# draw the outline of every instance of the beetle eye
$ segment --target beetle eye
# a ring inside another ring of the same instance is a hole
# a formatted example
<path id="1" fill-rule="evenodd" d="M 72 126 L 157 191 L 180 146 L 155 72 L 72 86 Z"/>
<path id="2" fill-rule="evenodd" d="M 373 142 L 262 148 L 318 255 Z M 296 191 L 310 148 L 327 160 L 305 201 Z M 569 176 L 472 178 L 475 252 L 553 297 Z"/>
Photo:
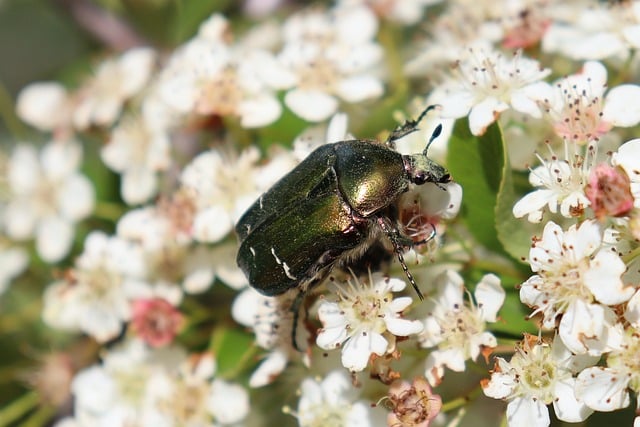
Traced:
<path id="1" fill-rule="evenodd" d="M 420 172 L 415 175 L 413 181 L 416 185 L 420 185 L 424 184 L 427 180 L 427 176 L 424 172 Z"/>

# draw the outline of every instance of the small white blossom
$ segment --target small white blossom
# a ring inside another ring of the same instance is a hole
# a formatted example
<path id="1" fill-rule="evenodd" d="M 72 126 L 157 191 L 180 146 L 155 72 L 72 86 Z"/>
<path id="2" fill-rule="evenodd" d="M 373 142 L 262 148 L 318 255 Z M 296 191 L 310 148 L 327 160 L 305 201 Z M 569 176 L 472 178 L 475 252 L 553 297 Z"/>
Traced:
<path id="1" fill-rule="evenodd" d="M 375 274 L 370 276 L 367 283 L 360 283 L 355 279 L 341 286 L 336 284 L 337 302 L 323 300 L 318 309 L 319 318 L 323 326 L 319 332 L 316 341 L 319 347 L 327 350 L 341 348 L 343 366 L 353 371 L 361 371 L 366 367 L 372 353 L 381 356 L 395 349 L 395 336 L 407 336 L 419 333 L 424 329 L 421 322 L 402 318 L 401 314 L 412 302 L 411 297 L 403 297 L 393 298 L 392 293 L 402 291 L 406 285 L 404 281 L 396 278 L 387 278 Z"/>
<path id="2" fill-rule="evenodd" d="M 121 174 L 121 194 L 125 202 L 129 204 L 141 204 L 157 193 L 157 172 L 164 171 L 170 166 L 170 142 L 165 129 L 154 125 L 152 121 L 146 120 L 144 115 L 136 118 L 130 116 L 123 118 L 118 125 L 112 132 L 110 141 L 101 150 L 101 158 L 109 168 Z"/>
<path id="3" fill-rule="evenodd" d="M 543 427 L 548 426 L 550 422 L 547 405 L 552 404 L 557 417 L 561 420 L 569 422 L 583 422 L 593 411 L 574 395 L 575 379 L 572 375 L 584 367 L 595 363 L 597 359 L 584 356 L 574 356 L 564 346 L 560 340 L 554 339 L 553 343 L 536 342 L 536 337 L 526 336 L 522 344 L 516 348 L 516 352 L 508 363 L 504 358 L 498 358 L 490 380 L 482 383 L 485 396 L 508 401 L 507 414 L 508 425 L 513 427 L 522 426 L 530 426 Z"/>
<path id="4" fill-rule="evenodd" d="M 285 153 L 273 159 L 279 168 L 272 168 L 268 165 L 261 167 L 256 166 L 260 156 L 258 149 L 254 146 L 247 149 L 236 157 L 218 149 L 212 149 L 197 156 L 184 168 L 181 178 L 182 187 L 191 197 L 195 205 L 195 213 L 193 219 L 192 235 L 197 240 L 203 242 L 218 242 L 230 232 L 237 221 L 250 205 L 284 173 L 291 167 L 278 163 L 278 159 L 288 164 L 289 155 Z"/>
<path id="5" fill-rule="evenodd" d="M 280 87 L 277 76 L 279 68 L 273 55 L 265 50 L 228 42 L 228 22 L 220 15 L 214 15 L 201 25 L 198 35 L 174 54 L 169 64 L 163 72 L 159 86 L 161 97 L 167 104 L 182 114 L 212 115 L 238 117 L 242 126 L 249 128 L 267 126 L 279 118 L 282 108 L 273 91 Z"/>
<path id="6" fill-rule="evenodd" d="M 366 5 L 376 13 L 381 19 L 388 19 L 406 25 L 412 25 L 417 23 L 423 18 L 423 9 L 429 6 L 437 4 L 442 2 L 442 0 L 341 0 L 336 3 L 342 6 Z"/>
<path id="7" fill-rule="evenodd" d="M 587 6 L 578 2 L 567 2 L 568 12 L 560 19 L 556 19 L 548 29 L 543 39 L 542 49 L 547 52 L 557 52 L 571 59 L 580 60 L 591 59 L 598 60 L 607 58 L 618 59 L 623 63 L 640 45 L 640 5 L 637 1 L 608 4 L 590 1 Z"/>
<path id="8" fill-rule="evenodd" d="M 269 351 L 265 358 L 253 373 L 249 381 L 250 387 L 261 387 L 270 383 L 284 370 L 289 360 L 297 353 L 293 347 L 292 339 L 296 339 L 297 344 L 306 343 L 308 335 L 304 323 L 303 316 L 298 316 L 297 334 L 295 338 L 292 337 L 292 329 L 294 316 L 290 309 L 292 303 L 298 291 L 294 290 L 281 296 L 273 297 L 264 296 L 251 287 L 247 287 L 235 299 L 232 306 L 232 317 L 239 323 L 252 329 L 257 345 Z"/>
<path id="9" fill-rule="evenodd" d="M 16 103 L 16 113 L 25 122 L 43 131 L 54 131 L 59 129 L 63 130 L 71 127 L 71 120 L 73 104 L 72 98 L 64 87 L 60 84 L 56 82 L 36 82 L 24 87 L 19 94 Z"/>
<path id="10" fill-rule="evenodd" d="M 542 238 L 534 240 L 529 256 L 532 271 L 536 274 L 523 283 L 520 290 L 521 301 L 535 309 L 531 316 L 539 313 L 543 315 L 543 325 L 548 328 L 554 328 L 558 316 L 562 315 L 559 326 L 559 335 L 565 345 L 576 354 L 586 353 L 598 355 L 617 347 L 621 337 L 621 326 L 616 323 L 616 316 L 610 306 L 622 303 L 628 300 L 634 292 L 633 287 L 626 285 L 621 278 L 627 267 L 616 252 L 603 247 L 602 233 L 597 222 L 590 220 L 582 223 L 579 227 L 574 225 L 564 232 L 557 224 L 550 222 L 545 226 Z"/>
<path id="11" fill-rule="evenodd" d="M 382 48 L 374 41 L 378 26 L 376 16 L 365 6 L 344 6 L 335 8 L 328 12 L 316 10 L 305 11 L 291 16 L 283 26 L 284 46 L 278 55 L 278 61 L 285 71 L 280 71 L 283 86 L 293 87 L 285 94 L 285 103 L 293 112 L 307 121 L 316 122 L 325 120 L 338 110 L 339 100 L 354 103 L 379 97 L 383 92 L 383 86 L 374 69 L 382 58 Z"/>
<path id="12" fill-rule="evenodd" d="M 37 251 L 41 258 L 48 262 L 60 261 L 69 251 L 73 240 L 75 223 L 85 218 L 92 212 L 94 205 L 94 190 L 90 181 L 77 170 L 80 164 L 82 155 L 80 145 L 74 142 L 54 142 L 48 144 L 38 153 L 34 147 L 26 145 L 17 145 L 8 164 L 8 177 L 9 199 L 2 219 L 7 237 L 17 240 L 23 240 L 35 237 Z"/>
<path id="13" fill-rule="evenodd" d="M 143 254 L 139 246 L 115 237 L 109 237 L 102 233 L 94 231 L 86 238 L 84 251 L 76 260 L 74 268 L 63 279 L 52 284 L 45 290 L 43 316 L 46 323 L 53 327 L 70 330 L 79 330 L 85 332 L 101 342 L 107 341 L 117 336 L 121 331 L 123 323 L 131 319 L 131 301 L 135 298 L 150 296 L 153 292 L 144 279 L 147 273 Z"/>
<path id="14" fill-rule="evenodd" d="M 307 378 L 301 383 L 301 394 L 296 413 L 292 413 L 298 420 L 298 424 L 302 427 L 331 426 L 369 427 L 383 424 L 381 414 L 374 414 L 375 409 L 372 409 L 370 403 L 363 400 L 358 400 L 359 394 L 358 390 L 353 386 L 349 377 L 344 371 L 331 371 L 323 380 Z"/>
<path id="15" fill-rule="evenodd" d="M 29 261 L 27 252 L 21 248 L 8 245 L 3 240 L 2 236 L 0 236 L 0 266 L 3 266 L 0 269 L 0 296 L 5 293 L 14 278 L 20 275 L 26 268 Z"/>
<path id="16" fill-rule="evenodd" d="M 500 113 L 510 108 L 540 118 L 541 112 L 531 96 L 537 83 L 552 72 L 548 69 L 541 69 L 537 61 L 525 57 L 518 51 L 510 59 L 499 52 L 486 49 L 477 49 L 469 48 L 465 57 L 456 63 L 456 77 L 442 84 L 436 102 L 442 106 L 441 116 L 447 118 L 459 118 L 468 115 L 470 131 L 475 135 L 482 135 L 488 126 L 496 120 Z"/>
<path id="17" fill-rule="evenodd" d="M 586 148 L 586 155 L 581 154 L 582 149 L 578 146 L 565 141 L 565 159 L 561 159 L 552 152 L 551 159 L 547 160 L 537 156 L 542 164 L 532 170 L 529 175 L 529 183 L 537 189 L 526 195 L 513 206 L 513 214 L 517 219 L 527 215 L 530 222 L 538 223 L 542 220 L 545 207 L 552 213 L 558 212 L 558 206 L 561 215 L 568 218 L 580 216 L 590 204 L 585 192 L 589 179 L 595 153 L 595 146 L 591 145 Z M 577 151 L 573 154 L 568 153 L 571 148 Z"/>
<path id="18" fill-rule="evenodd" d="M 77 129 L 83 130 L 92 125 L 103 126 L 108 126 L 115 122 L 121 112 L 124 102 L 140 92 L 146 84 L 151 73 L 155 59 L 155 52 L 149 48 L 135 48 L 126 52 L 119 57 L 106 60 L 99 65 L 94 75 L 75 95 L 77 99 L 73 114 L 73 123 Z"/>
<path id="19" fill-rule="evenodd" d="M 494 275 L 485 275 L 478 284 L 474 292 L 475 301 L 464 302 L 465 289 L 462 277 L 452 270 L 447 270 L 436 279 L 437 294 L 427 302 L 429 313 L 425 321 L 425 328 L 420 336 L 421 346 L 426 347 L 437 347 L 427 357 L 425 376 L 433 386 L 439 384 L 444 374 L 445 367 L 458 372 L 464 371 L 466 359 L 476 360 L 483 350 L 497 346 L 497 340 L 490 332 L 486 331 L 486 322 L 496 322 L 497 314 L 505 299 L 505 292 L 498 277 Z"/>
<path id="20" fill-rule="evenodd" d="M 580 72 L 561 79 L 552 84 L 542 82 L 536 85 L 536 89 L 532 96 L 539 104 L 547 114 L 556 133 L 565 140 L 581 144 L 586 144 L 601 137 L 614 127 L 631 127 L 640 122 L 640 86 L 632 84 L 623 84 L 607 90 L 607 70 L 600 62 L 591 61 L 585 63 Z"/>
<path id="21" fill-rule="evenodd" d="M 620 349 L 613 351 L 606 356 L 606 367 L 590 367 L 582 371 L 577 377 L 575 391 L 577 398 L 583 400 L 586 405 L 594 410 L 608 412 L 628 406 L 630 402 L 629 389 L 637 395 L 640 391 L 640 344 L 640 336 L 636 329 L 629 328 L 626 332 Z"/>

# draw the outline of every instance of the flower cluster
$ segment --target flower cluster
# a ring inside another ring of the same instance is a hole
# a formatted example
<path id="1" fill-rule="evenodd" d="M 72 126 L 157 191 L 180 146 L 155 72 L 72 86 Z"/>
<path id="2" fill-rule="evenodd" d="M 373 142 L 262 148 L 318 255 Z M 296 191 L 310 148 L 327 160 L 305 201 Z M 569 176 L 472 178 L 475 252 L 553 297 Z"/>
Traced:
<path id="1" fill-rule="evenodd" d="M 213 13 L 209 7 L 162 1 L 118 5 L 126 21 L 82 1 L 73 15 L 87 32 L 106 42 L 103 25 L 119 34 L 128 29 L 127 45 L 116 44 L 77 62 L 92 65 L 89 74 L 62 71 L 60 81 L 34 82 L 15 90 L 15 115 L 0 101 L 0 116 L 9 120 L 0 130 L 0 305 L 0 344 L 29 343 L 3 357 L 7 373 L 30 364 L 24 385 L 35 392 L 0 400 L 0 421 L 61 427 L 298 425 L 381 426 L 475 425 L 484 416 L 487 426 L 498 422 L 471 403 L 480 395 L 500 401 L 507 426 L 552 424 L 548 406 L 562 422 L 584 422 L 593 413 L 627 409 L 640 393 L 640 69 L 634 53 L 640 45 L 640 2 L 506 0 L 469 2 L 428 0 L 339 0 L 309 8 L 304 2 L 247 0 Z M 378 163 L 366 162 L 369 146 L 386 153 Z M 149 21 L 161 16 L 168 22 L 149 32 Z M 638 410 L 624 413 L 638 425 Z M 8 382 L 0 372 L 0 396 Z"/>

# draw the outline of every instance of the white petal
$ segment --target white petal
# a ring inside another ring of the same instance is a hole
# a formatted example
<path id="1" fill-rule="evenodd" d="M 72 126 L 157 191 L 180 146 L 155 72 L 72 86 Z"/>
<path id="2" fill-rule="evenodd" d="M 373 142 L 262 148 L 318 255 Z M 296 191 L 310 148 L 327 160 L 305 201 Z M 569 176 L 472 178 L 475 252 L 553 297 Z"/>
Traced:
<path id="1" fill-rule="evenodd" d="M 360 102 L 367 99 L 376 98 L 382 95 L 384 89 L 380 80 L 371 76 L 364 75 L 362 76 L 355 76 L 341 80 L 337 88 L 337 92 L 340 97 L 346 101 L 353 103 Z"/>
<path id="2" fill-rule="evenodd" d="M 636 329 L 640 329 L 640 290 L 634 294 L 628 302 L 626 308 L 624 315 L 625 319 L 631 323 Z"/>
<path id="3" fill-rule="evenodd" d="M 539 399 L 534 399 L 530 397 L 518 397 L 509 402 L 507 409 L 507 415 L 508 425 L 514 427 L 518 426 L 537 427 L 545 427 L 549 426 L 550 422 L 547 406 Z"/>
<path id="4" fill-rule="evenodd" d="M 249 400 L 247 392 L 244 388 L 239 385 L 226 382 L 222 380 L 217 379 L 213 381 L 207 406 L 211 413 L 220 424 L 230 424 L 238 422 L 245 418 L 249 411 Z"/>
<path id="5" fill-rule="evenodd" d="M 379 355 L 383 355 L 386 351 L 388 343 L 380 334 L 368 332 L 367 334 L 359 333 L 350 338 L 345 344 L 342 350 L 342 365 L 346 368 L 352 371 L 362 371 L 367 365 L 369 358 L 372 353 Z"/>
<path id="6" fill-rule="evenodd" d="M 541 118 L 542 114 L 539 105 L 533 98 L 532 93 L 538 90 L 538 85 L 532 85 L 529 87 L 525 87 L 512 93 L 510 103 L 513 109 L 520 112 L 535 118 Z"/>
<path id="7" fill-rule="evenodd" d="M 197 294 L 201 293 L 205 291 L 210 287 L 214 280 L 215 276 L 214 271 L 210 268 L 204 268 L 204 267 L 191 272 L 185 277 L 183 282 L 183 286 L 186 292 L 192 294 Z"/>
<path id="8" fill-rule="evenodd" d="M 60 217 L 48 217 L 40 222 L 37 229 L 36 246 L 38 253 L 42 259 L 48 262 L 56 262 L 62 259 L 69 252 L 74 234 L 74 230 L 72 224 Z"/>
<path id="9" fill-rule="evenodd" d="M 249 387 L 254 388 L 261 387 L 274 381 L 277 376 L 284 370 L 288 362 L 288 358 L 286 352 L 281 350 L 275 350 L 269 354 L 265 360 L 254 370 L 249 380 Z"/>
<path id="10" fill-rule="evenodd" d="M 488 98 L 473 106 L 469 114 L 469 126 L 473 135 L 483 135 L 487 127 L 496 120 L 500 113 L 508 108 L 508 105 L 494 98 Z"/>
<path id="11" fill-rule="evenodd" d="M 389 318 L 384 320 L 388 331 L 397 336 L 407 336 L 420 333 L 423 329 L 423 323 L 417 320 L 411 320 L 399 318 Z"/>
<path id="12" fill-rule="evenodd" d="M 64 142 L 52 142 L 46 145 L 41 152 L 40 156 L 43 172 L 49 180 L 60 180 L 74 172 L 78 167 L 81 161 L 82 155 L 82 151 L 81 146 L 77 143 L 72 141 Z"/>
<path id="13" fill-rule="evenodd" d="M 38 218 L 36 216 L 37 213 L 33 205 L 28 203 L 28 199 L 17 199 L 11 201 L 5 208 L 2 219 L 4 223 L 4 229 L 8 237 L 19 241 L 31 238 L 35 233 Z"/>
<path id="14" fill-rule="evenodd" d="M 15 147 L 8 164 L 7 179 L 12 192 L 19 195 L 29 194 L 38 188 L 41 179 L 43 179 L 37 152 L 35 148 L 29 145 L 20 144 Z"/>
<path id="15" fill-rule="evenodd" d="M 241 125 L 246 128 L 254 128 L 266 126 L 274 122 L 280 117 L 282 110 L 282 106 L 274 96 L 268 95 L 262 95 L 262 96 L 252 98 L 249 100 L 242 101 L 238 107 L 241 118 Z"/>
<path id="16" fill-rule="evenodd" d="M 68 117 L 69 111 L 67 105 L 67 93 L 65 88 L 60 84 L 56 82 L 39 82 L 30 84 L 22 89 L 18 96 L 16 108 L 17 113 L 20 118 L 29 124 L 42 130 L 49 131 L 63 124 Z"/>
<path id="17" fill-rule="evenodd" d="M 513 376 L 506 372 L 494 372 L 491 376 L 490 381 L 483 386 L 483 391 L 486 396 L 496 399 L 504 399 L 511 396 L 517 384 L 514 380 Z"/>
<path id="18" fill-rule="evenodd" d="M 332 96 L 322 92 L 298 89 L 294 89 L 285 94 L 285 103 L 289 109 L 302 118 L 311 122 L 318 122 L 326 119 L 336 112 L 338 104 L 337 100 Z"/>
<path id="19" fill-rule="evenodd" d="M 506 294 L 501 285 L 500 279 L 496 276 L 492 274 L 488 274 L 483 276 L 474 293 L 478 306 L 482 311 L 482 316 L 485 321 L 492 322 L 496 321 L 498 312 L 504 302 Z"/>
<path id="20" fill-rule="evenodd" d="M 212 243 L 220 240 L 228 234 L 233 229 L 233 223 L 227 211 L 222 206 L 213 206 L 198 213 L 194 219 L 193 230 L 193 237 L 202 242 Z"/>
<path id="21" fill-rule="evenodd" d="M 143 47 L 132 49 L 123 54 L 119 60 L 119 65 L 124 81 L 121 82 L 122 84 L 123 95 L 128 97 L 139 91 L 145 84 L 150 74 L 155 58 L 155 54 L 153 49 Z"/>
<path id="22" fill-rule="evenodd" d="M 630 398 L 627 389 L 629 378 L 622 373 L 610 368 L 598 367 L 592 367 L 586 369 L 579 374 L 576 380 L 575 389 L 575 393 L 577 398 L 582 400 L 587 406 L 597 411 L 607 412 L 626 407 L 630 404 Z"/>
<path id="23" fill-rule="evenodd" d="M 634 288 L 630 286 L 625 286 L 621 278 L 626 269 L 625 264 L 617 254 L 608 250 L 601 250 L 591 262 L 589 268 L 584 274 L 584 283 L 594 295 L 597 300 L 602 303 L 608 305 L 615 305 L 626 301 L 634 294 Z"/>
<path id="24" fill-rule="evenodd" d="M 565 380 L 556 382 L 554 392 L 555 398 L 553 402 L 554 409 L 557 416 L 560 420 L 573 423 L 583 421 L 593 413 L 593 410 L 588 407 L 584 402 L 576 399 L 574 391 L 575 382 L 575 378 L 569 378 Z"/>
<path id="25" fill-rule="evenodd" d="M 607 93 L 602 113 L 602 119 L 616 126 L 625 127 L 629 127 L 634 126 L 640 122 L 640 85 L 625 84 L 614 87 Z"/>
<path id="26" fill-rule="evenodd" d="M 540 189 L 527 194 L 514 205 L 513 210 L 513 214 L 516 218 L 520 218 L 527 214 L 529 222 L 537 223 L 542 220 L 542 210 L 544 206 L 548 205 L 558 197 L 555 194 L 552 190 L 544 189 Z"/>
<path id="27" fill-rule="evenodd" d="M 588 304 L 581 300 L 575 300 L 567 309 L 562 318 L 559 327 L 559 333 L 560 337 L 569 350 L 576 354 L 582 354 L 587 353 L 594 356 L 619 348 L 622 337 L 622 326 L 616 322 L 616 316 L 611 308 L 598 304 Z"/>
<path id="28" fill-rule="evenodd" d="M 64 187 L 60 188 L 57 195 L 58 199 L 57 201 L 60 211 L 65 218 L 75 222 L 88 216 L 93 211 L 95 199 L 94 189 L 90 180 L 84 176 L 79 174 L 75 174 L 64 181 Z"/>
<path id="29" fill-rule="evenodd" d="M 157 179 L 154 172 L 142 166 L 127 170 L 122 174 L 121 181 L 121 190 L 122 196 L 126 203 L 130 205 L 134 205 L 144 203 L 156 193 L 157 189 Z"/>
<path id="30" fill-rule="evenodd" d="M 473 105 L 474 99 L 471 93 L 466 91 L 462 91 L 458 92 L 455 92 L 451 94 L 447 94 L 439 103 L 441 106 L 440 115 L 444 118 L 459 118 L 467 115 Z"/>

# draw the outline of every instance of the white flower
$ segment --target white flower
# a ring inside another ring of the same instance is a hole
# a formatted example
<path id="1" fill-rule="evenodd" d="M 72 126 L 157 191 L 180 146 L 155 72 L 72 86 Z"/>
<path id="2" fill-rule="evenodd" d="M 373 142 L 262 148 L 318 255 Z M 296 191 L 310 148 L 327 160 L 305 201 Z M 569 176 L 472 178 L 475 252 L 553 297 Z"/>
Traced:
<path id="1" fill-rule="evenodd" d="M 11 156 L 8 166 L 8 182 L 10 194 L 3 220 L 6 233 L 9 238 L 23 240 L 35 237 L 38 254 L 47 262 L 55 262 L 60 260 L 68 253 L 73 240 L 75 223 L 86 217 L 92 212 L 94 204 L 94 191 L 90 181 L 77 171 L 81 160 L 81 146 L 74 142 L 51 142 L 45 146 L 39 154 L 33 146 L 18 145 Z"/>
<path id="2" fill-rule="evenodd" d="M 485 323 L 497 321 L 497 313 L 505 300 L 505 292 L 498 277 L 494 275 L 485 275 L 478 284 L 474 293 L 475 301 L 464 302 L 465 291 L 462 276 L 451 270 L 447 270 L 436 279 L 437 287 L 437 294 L 427 302 L 429 313 L 425 321 L 425 330 L 419 335 L 422 347 L 437 347 L 427 358 L 425 376 L 433 386 L 439 384 L 444 373 L 444 366 L 460 373 L 465 370 L 465 361 L 469 359 L 476 360 L 484 348 L 491 348 L 497 345 L 496 337 L 485 330 Z"/>
<path id="3" fill-rule="evenodd" d="M 581 147 L 565 141 L 565 160 L 561 159 L 552 152 L 550 161 L 537 156 L 542 164 L 531 171 L 529 177 L 530 184 L 537 189 L 526 195 L 513 206 L 513 214 L 517 218 L 527 215 L 530 222 L 538 223 L 542 220 L 545 207 L 552 213 L 558 212 L 558 206 L 562 216 L 569 218 L 581 215 L 590 204 L 585 192 L 589 179 L 595 153 L 595 146 L 591 145 L 586 148 L 586 155 L 582 155 Z M 577 151 L 572 154 L 568 153 L 571 148 Z"/>
<path id="4" fill-rule="evenodd" d="M 131 340 L 112 349 L 104 354 L 102 365 L 94 365 L 79 372 L 72 382 L 72 392 L 75 398 L 74 413 L 77 427 L 102 427 L 132 425 L 148 427 L 170 427 L 158 403 L 170 396 L 172 376 L 176 364 L 185 358 L 184 352 L 177 348 L 167 348 L 152 351 L 145 347 L 142 341 Z"/>
<path id="5" fill-rule="evenodd" d="M 577 398 L 583 400 L 586 405 L 594 410 L 608 412 L 628 406 L 630 402 L 629 389 L 637 395 L 640 391 L 640 344 L 640 337 L 636 329 L 629 328 L 626 332 L 620 349 L 613 351 L 607 355 L 606 366 L 590 367 L 582 371 L 577 377 L 575 391 Z"/>
<path id="6" fill-rule="evenodd" d="M 294 87 L 285 94 L 285 103 L 293 112 L 307 121 L 316 122 L 325 120 L 337 111 L 339 100 L 354 103 L 378 97 L 383 93 L 383 86 L 374 69 L 382 57 L 382 49 L 375 41 L 378 24 L 375 16 L 366 6 L 344 6 L 335 8 L 328 12 L 313 10 L 302 12 L 289 17 L 283 27 L 284 47 L 278 55 L 279 64 L 286 70 L 286 74 L 280 71 L 282 86 Z"/>
<path id="7" fill-rule="evenodd" d="M 627 267 L 616 252 L 603 248 L 602 233 L 597 222 L 590 220 L 582 223 L 579 227 L 573 225 L 565 232 L 557 224 L 550 222 L 545 226 L 542 238 L 534 240 L 529 256 L 532 271 L 537 273 L 521 285 L 520 294 L 521 301 L 535 309 L 531 316 L 539 313 L 543 315 L 543 325 L 548 328 L 554 328 L 558 316 L 562 315 L 559 327 L 559 335 L 568 349 L 577 354 L 585 353 L 599 355 L 619 346 L 621 326 L 616 323 L 616 317 L 612 309 L 608 307 L 627 301 L 633 295 L 634 289 L 624 284 L 621 278 Z"/>
<path id="8" fill-rule="evenodd" d="M 636 208 L 640 208 L 640 139 L 633 139 L 623 144 L 612 157 L 612 162 L 614 166 L 620 166 L 626 173 L 630 181 L 630 188 L 634 198 L 634 205 Z"/>
<path id="9" fill-rule="evenodd" d="M 281 296 L 275 297 L 264 296 L 251 287 L 247 287 L 234 300 L 231 313 L 233 318 L 242 325 L 251 328 L 255 335 L 256 344 L 269 352 L 258 368 L 254 372 L 249 381 L 250 387 L 261 387 L 270 383 L 284 370 L 290 358 L 297 353 L 293 347 L 292 338 L 292 329 L 294 316 L 290 309 L 292 303 L 298 291 L 294 290 Z M 298 322 L 295 339 L 298 344 L 306 342 L 308 337 L 303 316 L 298 316 Z"/>
<path id="10" fill-rule="evenodd" d="M 106 60 L 100 64 L 92 78 L 77 92 L 77 103 L 73 112 L 73 123 L 77 129 L 83 130 L 92 125 L 103 126 L 109 126 L 116 120 L 122 109 L 124 102 L 140 92 L 147 82 L 151 73 L 155 59 L 155 52 L 149 48 L 135 48 L 126 52 L 119 57 Z"/>
<path id="11" fill-rule="evenodd" d="M 227 235 L 244 212 L 264 190 L 268 188 L 284 173 L 288 171 L 288 167 L 278 163 L 278 159 L 288 158 L 287 154 L 274 158 L 278 168 L 272 168 L 268 165 L 259 168 L 257 165 L 260 155 L 257 147 L 250 147 L 236 157 L 220 150 L 212 149 L 197 156 L 185 168 L 181 176 L 181 182 L 185 191 L 192 197 L 196 211 L 193 220 L 192 234 L 195 239 L 202 242 L 217 242 Z"/>
<path id="12" fill-rule="evenodd" d="M 118 125 L 113 131 L 109 143 L 101 149 L 101 158 L 109 168 L 121 174 L 121 193 L 125 202 L 129 204 L 138 204 L 146 201 L 157 192 L 157 172 L 164 171 L 169 167 L 171 161 L 169 152 L 170 142 L 165 129 L 154 125 L 142 116 L 134 118 L 129 116 L 122 119 Z"/>
<path id="13" fill-rule="evenodd" d="M 411 297 L 393 298 L 392 293 L 402 291 L 406 285 L 404 281 L 394 278 L 386 278 L 376 274 L 369 277 L 368 283 L 360 283 L 355 279 L 341 286 L 336 284 L 336 291 L 339 301 L 335 302 L 323 300 L 318 308 L 318 314 L 323 327 L 319 332 L 316 341 L 319 347 L 327 350 L 341 348 L 343 366 L 353 371 L 360 371 L 365 368 L 372 353 L 381 356 L 395 349 L 395 336 L 406 336 L 422 332 L 423 326 L 421 322 L 402 318 L 401 314 L 412 302 Z"/>
<path id="14" fill-rule="evenodd" d="M 53 131 L 70 127 L 73 104 L 71 97 L 63 86 L 56 82 L 37 82 L 26 86 L 20 91 L 16 103 L 16 111 L 18 116 L 27 123 L 43 131 Z"/>
<path id="15" fill-rule="evenodd" d="M 348 375 L 343 371 L 331 371 L 323 380 L 306 378 L 301 385 L 301 394 L 296 413 L 291 413 L 297 418 L 300 427 L 331 426 L 367 427 L 382 424 L 378 421 L 385 418 L 376 415 L 368 402 L 358 399 L 359 392 L 353 385 Z"/>
<path id="16" fill-rule="evenodd" d="M 495 121 L 499 114 L 509 108 L 536 117 L 541 115 L 539 108 L 531 97 L 535 84 L 551 73 L 551 69 L 541 69 L 537 61 L 523 57 L 519 51 L 510 58 L 506 58 L 501 52 L 469 48 L 465 57 L 456 63 L 456 77 L 442 85 L 439 89 L 440 94 L 436 102 L 442 106 L 441 116 L 447 118 L 458 118 L 468 115 L 470 130 L 475 135 L 482 135 L 488 126 Z"/>
<path id="17" fill-rule="evenodd" d="M 279 88 L 278 77 L 278 66 L 272 54 L 265 50 L 229 43 L 227 35 L 228 23 L 221 15 L 214 15 L 201 25 L 199 34 L 175 54 L 163 72 L 159 86 L 160 93 L 164 101 L 177 111 L 183 114 L 195 113 L 203 115 L 213 115 L 238 117 L 242 126 L 247 128 L 267 126 L 279 118 L 282 108 L 273 91 Z"/>
<path id="18" fill-rule="evenodd" d="M 54 283 L 45 290 L 43 316 L 46 323 L 53 327 L 74 330 L 80 330 L 92 336 L 100 342 L 105 342 L 117 336 L 121 331 L 124 322 L 131 319 L 131 299 L 148 296 L 152 293 L 150 286 L 143 280 L 147 272 L 142 252 L 138 246 L 116 237 L 108 237 L 100 232 L 92 232 L 86 239 L 84 252 L 76 259 L 75 268 L 66 275 L 65 279 Z"/>
<path id="19" fill-rule="evenodd" d="M 561 420 L 569 422 L 582 422 L 593 412 L 581 401 L 574 396 L 575 379 L 573 374 L 584 367 L 595 363 L 597 359 L 584 356 L 574 356 L 565 348 L 560 340 L 554 339 L 552 344 L 536 342 L 537 338 L 529 335 L 523 341 L 509 362 L 499 357 L 490 380 L 482 383 L 485 395 L 497 399 L 508 400 L 507 413 L 508 426 L 534 426 L 544 427 L 549 425 L 550 421 L 546 406 L 552 403 L 557 417 Z"/>
<path id="20" fill-rule="evenodd" d="M 631 53 L 640 46 L 640 5 L 636 1 L 612 4 L 603 4 L 599 2 L 589 2 L 587 7 L 580 3 L 567 3 L 570 7 L 570 15 L 566 15 L 561 19 L 557 19 L 548 29 L 543 39 L 542 49 L 547 52 L 557 52 L 569 58 L 578 60 L 611 58 L 620 60 L 624 63 Z"/>
<path id="21" fill-rule="evenodd" d="M 384 19 L 388 19 L 406 25 L 412 25 L 417 23 L 423 18 L 423 9 L 429 6 L 440 3 L 443 0 L 341 0 L 336 3 L 341 6 L 366 5 L 374 11 L 379 16 Z"/>
<path id="22" fill-rule="evenodd" d="M 593 140 L 597 140 L 614 126 L 623 127 L 631 127 L 640 122 L 640 86 L 631 84 L 625 84 L 613 87 L 605 92 L 607 88 L 607 69 L 599 62 L 591 61 L 585 63 L 580 72 L 561 79 L 552 84 L 541 82 L 536 85 L 532 96 L 548 115 L 556 133 L 564 139 L 580 144 L 585 144 Z"/>

